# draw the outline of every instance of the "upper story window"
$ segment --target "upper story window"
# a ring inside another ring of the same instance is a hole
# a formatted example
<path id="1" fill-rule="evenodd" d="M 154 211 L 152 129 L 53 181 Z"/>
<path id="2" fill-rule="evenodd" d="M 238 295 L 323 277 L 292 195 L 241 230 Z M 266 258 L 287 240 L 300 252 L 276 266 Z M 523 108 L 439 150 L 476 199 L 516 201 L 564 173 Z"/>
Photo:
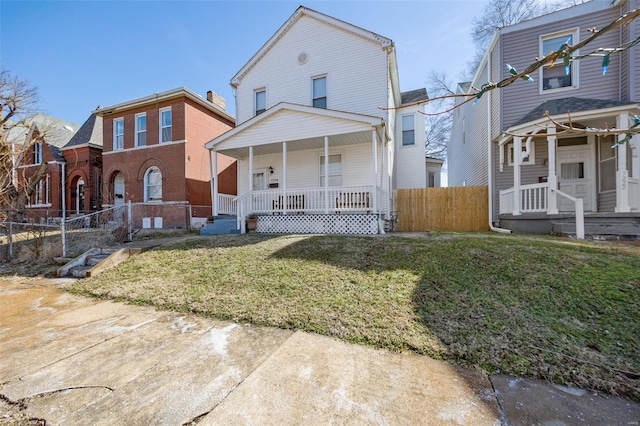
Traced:
<path id="1" fill-rule="evenodd" d="M 264 89 L 260 89 L 255 91 L 255 115 L 258 115 L 262 113 L 266 110 L 266 90 Z"/>
<path id="2" fill-rule="evenodd" d="M 140 114 L 136 114 L 135 119 L 135 146 L 146 146 L 146 113 L 142 113 Z"/>
<path id="3" fill-rule="evenodd" d="M 530 143 L 530 151 L 529 155 L 523 155 L 526 151 L 526 144 L 522 142 L 521 149 L 523 153 L 521 157 L 521 165 L 535 165 L 535 144 L 532 140 Z M 508 165 L 513 167 L 514 161 L 514 144 L 510 142 L 507 146 L 508 154 Z"/>
<path id="4" fill-rule="evenodd" d="M 415 145 L 415 130 L 414 115 L 403 115 L 402 118 L 402 142 L 403 146 L 411 145 Z"/>
<path id="5" fill-rule="evenodd" d="M 577 62 L 571 62 L 566 68 L 562 59 L 559 59 L 554 65 L 544 66 L 541 70 L 542 76 L 541 80 L 542 84 L 542 91 L 550 90 L 568 87 L 577 87 Z M 566 43 L 570 45 L 575 45 L 577 34 L 574 30 L 567 32 L 545 36 L 542 36 L 540 41 L 541 57 L 558 50 Z"/>
<path id="6" fill-rule="evenodd" d="M 119 150 L 124 148 L 124 118 L 113 119 L 113 150 Z"/>
<path id="7" fill-rule="evenodd" d="M 34 164 L 41 164 L 42 162 L 42 143 L 36 143 L 34 146 Z"/>
<path id="8" fill-rule="evenodd" d="M 327 108 L 327 99 L 326 80 L 326 76 L 320 76 L 312 79 L 312 106 L 318 108 Z"/>
<path id="9" fill-rule="evenodd" d="M 145 172 L 144 183 L 144 202 L 155 201 L 162 201 L 162 175 L 160 171 L 157 167 L 151 167 Z"/>
<path id="10" fill-rule="evenodd" d="M 160 130 L 160 143 L 163 143 L 172 141 L 172 111 L 170 106 L 166 108 L 160 109 L 160 124 L 159 122 Z"/>

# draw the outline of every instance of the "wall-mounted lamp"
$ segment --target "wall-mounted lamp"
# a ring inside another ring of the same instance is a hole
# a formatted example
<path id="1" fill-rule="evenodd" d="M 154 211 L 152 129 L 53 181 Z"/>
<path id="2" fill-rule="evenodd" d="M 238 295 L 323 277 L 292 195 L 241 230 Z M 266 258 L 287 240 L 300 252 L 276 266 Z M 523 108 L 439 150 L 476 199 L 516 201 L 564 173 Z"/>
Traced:
<path id="1" fill-rule="evenodd" d="M 269 166 L 269 167 L 268 169 L 270 174 L 273 174 L 274 170 L 273 167 Z"/>

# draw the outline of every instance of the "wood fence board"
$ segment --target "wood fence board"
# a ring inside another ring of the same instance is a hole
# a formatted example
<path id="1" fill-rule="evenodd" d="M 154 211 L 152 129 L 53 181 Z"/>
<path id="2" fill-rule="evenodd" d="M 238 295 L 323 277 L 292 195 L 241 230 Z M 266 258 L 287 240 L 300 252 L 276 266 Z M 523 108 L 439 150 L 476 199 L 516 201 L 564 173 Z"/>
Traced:
<path id="1" fill-rule="evenodd" d="M 406 232 L 424 232 L 432 230 L 445 231 L 488 231 L 488 190 L 486 186 L 476 187 L 424 188 L 414 189 L 397 189 L 398 230 Z"/>

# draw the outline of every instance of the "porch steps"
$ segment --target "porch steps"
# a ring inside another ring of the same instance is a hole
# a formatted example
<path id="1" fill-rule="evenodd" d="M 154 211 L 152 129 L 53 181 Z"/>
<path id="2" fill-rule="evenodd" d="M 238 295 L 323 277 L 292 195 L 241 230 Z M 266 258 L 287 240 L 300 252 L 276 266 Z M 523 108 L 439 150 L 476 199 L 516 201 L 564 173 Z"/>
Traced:
<path id="1" fill-rule="evenodd" d="M 640 218 L 630 218 L 628 217 L 624 219 L 611 217 L 593 217 L 585 216 L 585 237 L 593 239 L 616 240 L 640 240 Z M 561 222 L 552 222 L 552 233 L 558 235 L 575 236 L 576 232 L 575 220 L 566 220 Z"/>
<path id="2" fill-rule="evenodd" d="M 234 234 L 238 234 L 241 232 L 237 228 L 237 220 L 235 216 L 216 216 L 213 223 L 206 223 L 204 227 L 200 231 L 200 235 L 211 235 Z"/>
<path id="3" fill-rule="evenodd" d="M 66 276 L 72 276 L 76 278 L 83 278 L 95 276 L 105 270 L 115 266 L 129 258 L 130 256 L 138 254 L 143 250 L 139 248 L 128 248 L 112 249 L 92 248 L 57 270 L 57 276 L 61 277 Z"/>

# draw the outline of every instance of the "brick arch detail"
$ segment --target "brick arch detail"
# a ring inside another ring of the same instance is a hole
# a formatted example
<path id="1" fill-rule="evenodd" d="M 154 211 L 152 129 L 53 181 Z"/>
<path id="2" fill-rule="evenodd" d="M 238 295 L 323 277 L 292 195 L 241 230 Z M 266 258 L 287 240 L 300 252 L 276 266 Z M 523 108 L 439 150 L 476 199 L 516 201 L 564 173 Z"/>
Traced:
<path id="1" fill-rule="evenodd" d="M 158 158 L 151 158 L 144 161 L 139 169 L 137 177 L 138 181 L 142 182 L 146 173 L 149 168 L 154 166 L 158 168 L 162 175 L 162 180 L 164 181 L 168 180 L 168 170 L 164 162 Z"/>
<path id="2" fill-rule="evenodd" d="M 78 178 L 82 178 L 87 186 L 88 184 L 89 186 L 89 180 L 86 174 L 83 170 L 74 170 L 69 176 L 67 180 L 69 188 L 73 188 L 76 184 Z"/>
<path id="3" fill-rule="evenodd" d="M 116 173 L 118 172 L 122 172 L 125 178 L 125 182 L 129 182 L 129 172 L 127 167 L 122 163 L 117 162 L 111 165 L 107 171 L 102 175 L 108 178 L 102 183 L 107 184 L 111 184 Z"/>

